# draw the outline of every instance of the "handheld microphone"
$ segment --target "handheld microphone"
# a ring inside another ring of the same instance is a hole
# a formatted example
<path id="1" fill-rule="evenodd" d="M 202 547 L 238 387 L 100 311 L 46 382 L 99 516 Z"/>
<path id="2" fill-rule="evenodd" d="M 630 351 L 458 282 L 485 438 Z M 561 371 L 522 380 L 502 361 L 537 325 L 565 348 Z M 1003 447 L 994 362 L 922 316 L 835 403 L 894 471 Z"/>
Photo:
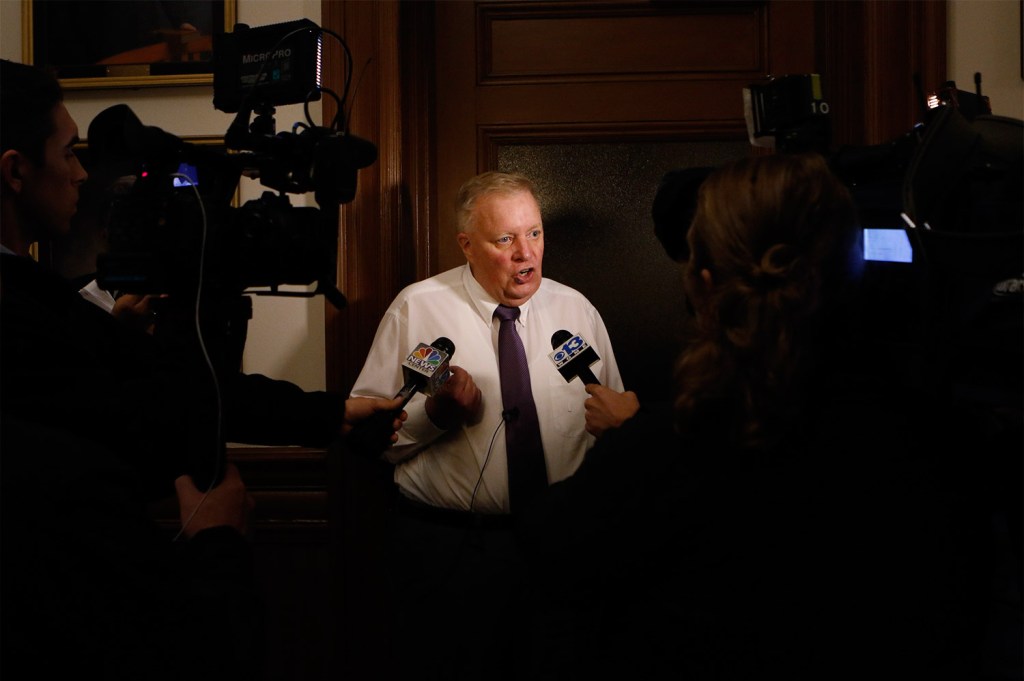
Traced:
<path id="1" fill-rule="evenodd" d="M 600 383 L 589 367 L 599 360 L 597 353 L 581 336 L 573 334 L 566 330 L 559 330 L 553 334 L 551 340 L 553 351 L 549 356 L 559 373 L 569 382 L 578 377 L 584 385 Z"/>
<path id="2" fill-rule="evenodd" d="M 407 357 L 402 365 L 405 384 L 395 397 L 403 397 L 403 408 L 418 390 L 429 396 L 434 395 L 450 377 L 450 363 L 455 351 L 453 342 L 445 337 L 439 337 L 430 345 L 420 343 Z"/>
<path id="3" fill-rule="evenodd" d="M 393 421 L 417 391 L 431 396 L 437 393 L 450 376 L 450 362 L 456 350 L 452 341 L 444 337 L 439 337 L 430 345 L 421 343 L 403 360 L 402 367 L 405 384 L 395 396 L 403 398 L 398 410 L 377 413 L 353 428 L 348 437 L 351 448 L 363 454 L 377 455 L 390 445 Z"/>

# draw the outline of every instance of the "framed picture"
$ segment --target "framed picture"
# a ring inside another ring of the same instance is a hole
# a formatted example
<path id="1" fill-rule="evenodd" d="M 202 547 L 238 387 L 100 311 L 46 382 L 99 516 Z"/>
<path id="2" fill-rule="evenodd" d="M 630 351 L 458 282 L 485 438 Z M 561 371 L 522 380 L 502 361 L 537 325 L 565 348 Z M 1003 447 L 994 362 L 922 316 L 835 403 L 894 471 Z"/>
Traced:
<path id="1" fill-rule="evenodd" d="M 231 31 L 235 24 L 236 0 L 23 0 L 23 62 L 48 68 L 56 75 L 65 89 L 128 88 L 158 86 L 199 85 L 212 83 L 213 34 Z"/>

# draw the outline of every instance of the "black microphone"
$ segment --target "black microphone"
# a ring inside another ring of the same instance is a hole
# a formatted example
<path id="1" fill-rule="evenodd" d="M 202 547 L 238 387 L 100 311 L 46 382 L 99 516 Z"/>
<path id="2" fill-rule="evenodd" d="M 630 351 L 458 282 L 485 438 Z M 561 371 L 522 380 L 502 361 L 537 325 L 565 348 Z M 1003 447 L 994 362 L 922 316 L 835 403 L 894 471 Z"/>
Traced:
<path id="1" fill-rule="evenodd" d="M 402 367 L 405 384 L 395 396 L 403 398 L 401 404 L 397 410 L 376 413 L 353 428 L 348 437 L 351 448 L 363 454 L 376 455 L 391 445 L 392 423 L 416 392 L 422 392 L 427 395 L 434 395 L 450 377 L 450 362 L 456 350 L 452 341 L 444 337 L 439 337 L 430 345 L 420 343 L 407 357 L 402 363 Z"/>
<path id="2" fill-rule="evenodd" d="M 566 330 L 559 330 L 553 334 L 551 340 L 553 351 L 549 356 L 560 374 L 569 382 L 578 377 L 584 385 L 591 384 L 601 384 L 589 367 L 599 360 L 597 353 L 579 334 L 575 335 Z"/>
<path id="3" fill-rule="evenodd" d="M 450 362 L 456 350 L 452 341 L 445 337 L 439 337 L 429 346 L 421 343 L 408 355 L 402 366 L 405 384 L 395 397 L 403 397 L 402 406 L 403 408 L 418 390 L 427 395 L 434 395 L 450 377 Z"/>

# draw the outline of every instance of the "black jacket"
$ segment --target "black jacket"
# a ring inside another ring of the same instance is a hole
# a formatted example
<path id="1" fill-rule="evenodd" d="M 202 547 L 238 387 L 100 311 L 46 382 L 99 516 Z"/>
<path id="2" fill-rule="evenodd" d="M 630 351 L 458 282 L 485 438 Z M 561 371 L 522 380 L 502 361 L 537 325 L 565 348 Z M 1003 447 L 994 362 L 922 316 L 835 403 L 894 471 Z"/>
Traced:
<path id="1" fill-rule="evenodd" d="M 740 451 L 727 446 L 725 434 L 683 439 L 673 429 L 670 408 L 646 409 L 621 429 L 604 434 L 575 475 L 553 487 L 522 527 L 538 579 L 536 678 L 752 679 L 979 678 L 992 572 L 990 518 L 992 507 L 980 484 L 981 460 L 993 454 L 960 414 L 936 405 L 936 400 L 873 382 L 868 377 L 822 374 L 796 428 L 768 451 Z"/>
<path id="2" fill-rule="evenodd" d="M 304 391 L 294 384 L 239 372 L 221 372 L 218 396 L 210 371 L 198 353 L 184 343 L 164 342 L 123 324 L 93 304 L 84 300 L 69 282 L 28 259 L 4 254 L 0 259 L 0 400 L 2 411 L 32 423 L 63 429 L 105 446 L 131 460 L 157 495 L 169 493 L 168 483 L 183 472 L 202 471 L 222 441 L 270 445 L 326 446 L 339 434 L 344 415 L 344 395 Z M 223 421 L 218 431 L 217 409 L 222 409 Z"/>

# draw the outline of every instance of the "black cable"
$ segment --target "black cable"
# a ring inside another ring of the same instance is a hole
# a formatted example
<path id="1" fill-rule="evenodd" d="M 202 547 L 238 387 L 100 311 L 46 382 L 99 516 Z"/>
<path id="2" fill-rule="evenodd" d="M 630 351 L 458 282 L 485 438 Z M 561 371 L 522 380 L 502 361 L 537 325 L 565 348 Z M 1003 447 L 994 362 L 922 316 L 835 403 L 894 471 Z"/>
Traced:
<path id="1" fill-rule="evenodd" d="M 352 93 L 352 102 L 350 105 L 350 113 L 353 106 L 356 93 L 364 75 L 366 69 L 372 61 L 372 58 L 367 58 L 366 62 L 365 62 L 355 89 Z M 344 128 L 343 132 L 347 135 L 349 132 L 348 124 L 349 126 L 350 117 L 346 116 L 344 118 Z M 337 129 L 338 118 L 343 112 L 339 106 L 339 111 L 332 124 Z M 347 95 L 347 85 L 346 87 L 346 97 Z"/>
<path id="2" fill-rule="evenodd" d="M 345 72 L 343 94 L 339 103 L 339 114 L 343 112 L 345 103 L 348 95 L 353 73 L 353 66 L 351 53 L 347 44 L 340 35 L 330 29 L 321 28 L 321 32 L 326 33 L 334 37 L 341 46 L 345 54 Z"/>
<path id="3" fill-rule="evenodd" d="M 330 95 L 334 100 L 339 110 L 341 110 L 341 101 L 336 92 L 328 88 L 320 88 L 320 93 Z M 303 104 L 304 108 L 304 112 L 308 121 L 311 117 L 309 111 L 309 104 L 312 99 L 313 92 L 310 92 Z M 332 130 L 336 130 L 336 123 L 338 116 L 336 115 L 331 127 Z"/>
<path id="4" fill-rule="evenodd" d="M 493 448 L 494 442 L 498 432 L 506 422 L 507 414 L 503 411 L 499 422 L 492 434 L 485 459 L 481 467 L 479 476 L 472 493 L 468 511 L 472 514 L 476 495 L 482 480 L 483 475 L 490 458 Z"/>
<path id="5" fill-rule="evenodd" d="M 215 467 L 208 486 L 203 491 L 203 496 L 172 540 L 177 541 L 181 538 L 222 474 L 222 440 L 223 408 L 221 388 L 215 367 L 207 349 L 200 321 L 201 302 L 205 279 L 205 260 L 208 247 L 208 224 L 206 212 L 197 187 L 189 176 L 174 172 L 171 176 L 184 180 L 195 194 L 200 213 L 201 241 L 198 268 L 198 277 L 194 305 L 194 322 L 200 348 L 213 382 L 216 405 L 216 422 L 214 438 Z"/>

